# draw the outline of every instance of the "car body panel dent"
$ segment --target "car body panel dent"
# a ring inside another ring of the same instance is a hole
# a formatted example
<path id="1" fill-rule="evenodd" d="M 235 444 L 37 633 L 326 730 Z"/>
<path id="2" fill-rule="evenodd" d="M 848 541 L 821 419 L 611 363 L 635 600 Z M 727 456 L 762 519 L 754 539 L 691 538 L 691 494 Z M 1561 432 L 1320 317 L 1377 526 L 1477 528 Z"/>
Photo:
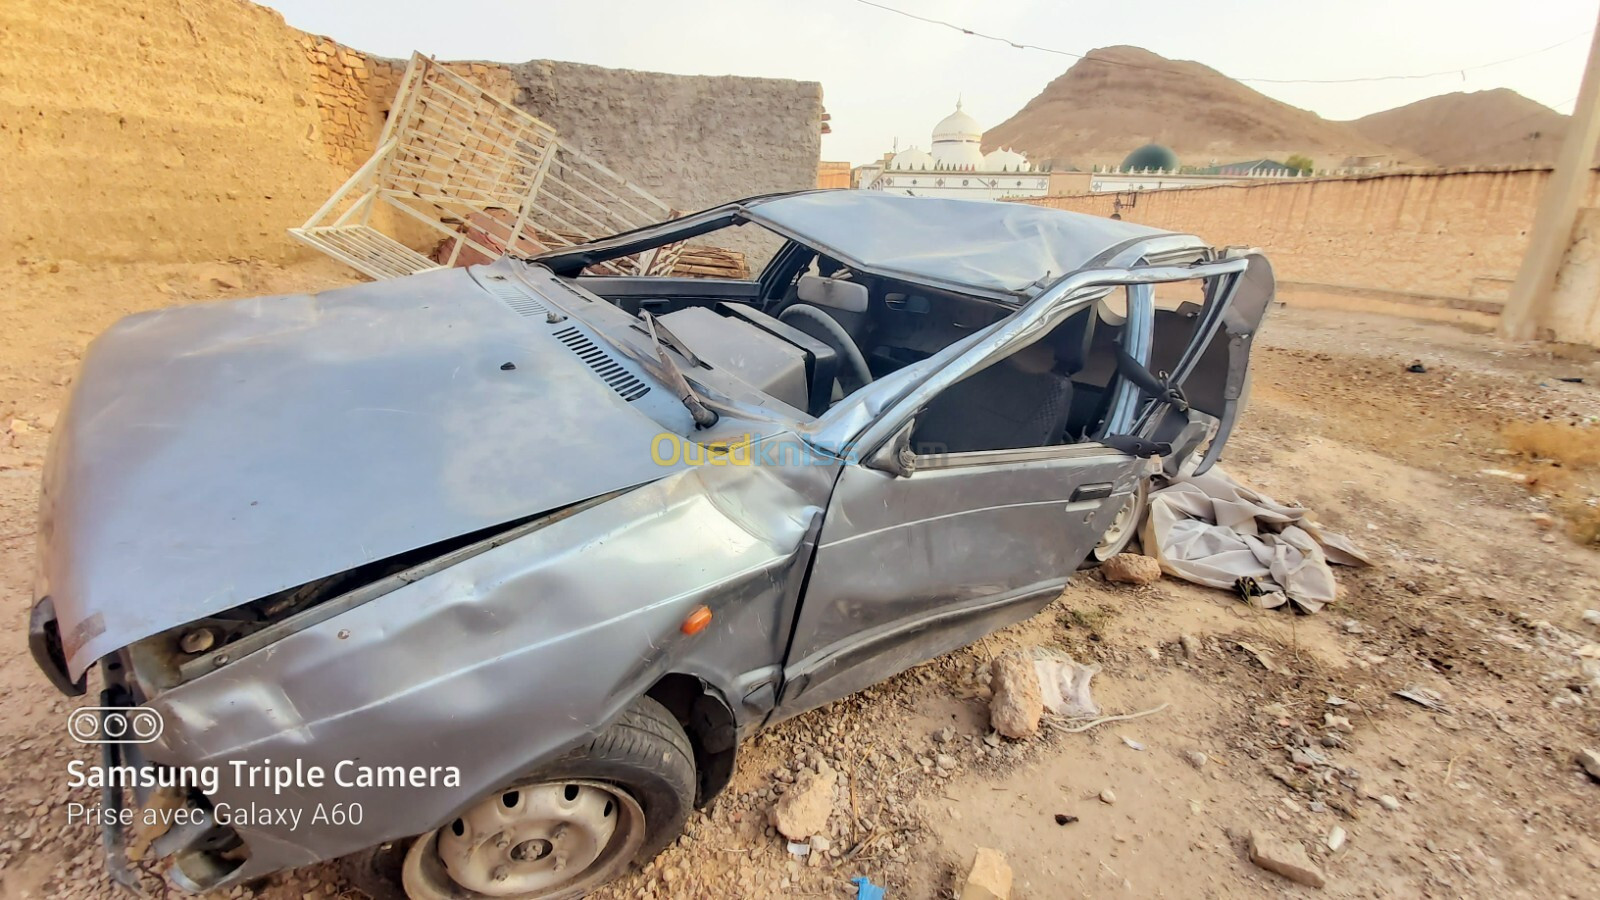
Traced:
<path id="1" fill-rule="evenodd" d="M 1147 464 L 1104 447 L 1075 445 L 1041 450 L 966 453 L 920 459 L 915 473 L 907 479 L 856 465 L 844 469 L 830 503 L 790 653 L 781 713 L 785 717 L 885 679 L 913 664 L 971 642 L 987 630 L 1025 618 L 1061 589 L 1136 485 Z M 1092 500 L 1077 499 L 1080 487 L 1110 484 Z"/>
<path id="2" fill-rule="evenodd" d="M 362 804 L 361 820 L 230 821 L 217 838 L 176 835 L 156 855 L 196 864 L 182 886 L 209 891 L 431 831 L 602 734 L 646 695 L 676 717 L 695 753 L 700 802 L 727 783 L 738 739 L 771 722 L 839 698 L 1035 613 L 1055 597 L 1117 516 L 1155 473 L 1215 459 L 1245 402 L 1250 342 L 1273 295 L 1272 270 L 1258 253 L 1207 248 L 1198 238 L 1036 207 L 842 193 L 755 198 L 543 256 L 306 295 L 206 304 L 129 317 L 93 344 L 52 441 L 41 498 L 40 573 L 30 632 L 38 664 L 65 691 L 98 659 L 107 703 L 151 705 L 164 715 L 166 732 L 129 759 L 228 770 L 208 799 L 240 810 Z M 759 280 L 709 292 L 675 279 L 587 279 L 593 263 L 740 224 L 788 239 Z M 449 768 L 456 781 L 375 788 L 336 781 L 348 765 L 406 770 Z M 236 764 L 268 765 L 323 770 L 327 782 L 285 787 L 237 776 Z M 1154 310 L 1154 284 L 1203 282 L 1205 304 Z M 849 281 L 866 303 L 836 307 L 811 278 Z M 837 379 L 836 360 L 853 352 L 869 363 L 858 386 Z M 808 309 L 830 323 L 815 335 L 785 323 L 790 309 Z M 1113 314 L 1105 298 L 1126 290 L 1127 313 Z M 126 865 L 113 841 L 112 872 Z"/>
<path id="3" fill-rule="evenodd" d="M 151 634 L 339 571 L 660 477 L 671 470 L 652 461 L 648 443 L 666 427 L 644 409 L 670 422 L 680 409 L 662 388 L 636 404 L 625 401 L 552 336 L 542 319 L 528 320 L 477 286 L 466 270 L 452 270 L 319 294 L 214 303 L 132 316 L 90 346 L 45 477 L 41 535 L 45 588 L 54 599 L 71 674 L 75 679 L 97 658 Z"/>
<path id="4" fill-rule="evenodd" d="M 692 674 L 718 691 L 745 726 L 754 715 L 738 702 L 739 676 L 781 657 L 793 617 L 804 540 L 813 527 L 836 471 L 820 466 L 697 467 L 650 484 L 370 601 L 155 698 L 177 742 L 150 748 L 152 759 L 173 764 L 225 764 L 225 760 L 297 759 L 332 770 L 340 759 L 359 758 L 361 765 L 456 765 L 463 780 L 460 788 L 393 790 L 326 787 L 304 802 L 362 802 L 367 818 L 363 826 L 302 825 L 291 833 L 269 824 L 239 828 L 253 854 L 227 883 L 436 828 L 468 798 L 480 796 L 601 731 L 626 705 L 669 671 Z M 268 791 L 225 784 L 217 802 L 283 804 Z M 713 609 L 713 623 L 694 637 L 679 632 L 685 616 L 703 603 Z"/>

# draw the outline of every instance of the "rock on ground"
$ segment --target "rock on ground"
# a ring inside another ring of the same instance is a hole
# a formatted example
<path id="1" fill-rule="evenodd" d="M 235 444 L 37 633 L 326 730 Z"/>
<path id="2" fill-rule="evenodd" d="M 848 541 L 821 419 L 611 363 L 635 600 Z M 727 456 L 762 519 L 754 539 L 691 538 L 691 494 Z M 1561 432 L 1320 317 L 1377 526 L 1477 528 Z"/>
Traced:
<path id="1" fill-rule="evenodd" d="M 1100 570 L 1107 581 L 1139 585 L 1146 585 L 1158 581 L 1162 574 L 1158 561 L 1152 557 L 1128 553 L 1119 553 L 1101 563 Z"/>
<path id="2" fill-rule="evenodd" d="M 987 848 L 978 848 L 972 867 L 959 895 L 961 900 L 1008 900 L 1012 883 L 1012 872 L 1002 853 L 998 850 Z"/>
<path id="3" fill-rule="evenodd" d="M 1318 888 L 1323 887 L 1326 882 L 1324 874 L 1311 860 L 1302 846 L 1298 843 L 1279 840 L 1259 830 L 1251 831 L 1249 852 L 1251 861 L 1259 867 L 1287 878 L 1298 883 Z"/>
<path id="4" fill-rule="evenodd" d="M 1584 749 L 1576 756 L 1579 764 L 1592 780 L 1600 782 L 1600 752 L 1592 749 Z"/>
<path id="5" fill-rule="evenodd" d="M 1040 683 L 1033 659 L 1025 653 L 1014 651 L 998 656 L 991 665 L 993 695 L 990 704 L 990 718 L 992 727 L 1003 736 L 1015 739 L 1030 737 L 1037 733 L 1044 708 Z"/>
<path id="6" fill-rule="evenodd" d="M 781 796 L 773 808 L 771 816 L 772 824 L 789 840 L 802 841 L 811 836 L 824 833 L 834 803 L 837 774 L 831 769 L 825 767 L 820 771 L 806 769 L 801 771 L 792 787 Z"/>

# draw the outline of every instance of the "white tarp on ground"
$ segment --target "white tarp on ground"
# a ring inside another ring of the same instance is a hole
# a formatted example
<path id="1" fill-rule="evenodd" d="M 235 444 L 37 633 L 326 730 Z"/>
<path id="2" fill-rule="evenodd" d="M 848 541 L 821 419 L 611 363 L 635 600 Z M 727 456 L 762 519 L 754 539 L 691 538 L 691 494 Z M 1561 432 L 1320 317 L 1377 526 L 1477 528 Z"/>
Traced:
<path id="1" fill-rule="evenodd" d="M 1204 475 L 1182 479 L 1153 493 L 1142 536 L 1145 552 L 1157 558 L 1165 572 L 1188 581 L 1221 589 L 1233 589 L 1238 578 L 1253 577 L 1265 591 L 1281 593 L 1307 613 L 1315 612 L 1336 597 L 1336 582 L 1329 563 L 1359 567 L 1372 564 L 1366 555 L 1345 537 L 1322 529 L 1305 508 L 1284 505 L 1238 483 L 1216 466 Z"/>

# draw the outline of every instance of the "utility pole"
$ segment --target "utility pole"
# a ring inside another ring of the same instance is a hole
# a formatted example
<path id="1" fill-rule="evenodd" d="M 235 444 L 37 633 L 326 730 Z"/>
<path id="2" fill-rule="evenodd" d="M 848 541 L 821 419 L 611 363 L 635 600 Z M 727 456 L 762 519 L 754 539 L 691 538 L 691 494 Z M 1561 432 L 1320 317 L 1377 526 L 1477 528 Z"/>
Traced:
<path id="1" fill-rule="evenodd" d="M 1587 198 L 1591 169 L 1600 140 L 1600 26 L 1596 29 L 1567 135 L 1536 213 L 1525 256 L 1501 316 L 1500 335 L 1513 340 L 1528 340 L 1536 337 L 1549 318 L 1552 290 L 1573 234 L 1579 208 Z M 1600 304 L 1600 296 L 1589 300 Z"/>

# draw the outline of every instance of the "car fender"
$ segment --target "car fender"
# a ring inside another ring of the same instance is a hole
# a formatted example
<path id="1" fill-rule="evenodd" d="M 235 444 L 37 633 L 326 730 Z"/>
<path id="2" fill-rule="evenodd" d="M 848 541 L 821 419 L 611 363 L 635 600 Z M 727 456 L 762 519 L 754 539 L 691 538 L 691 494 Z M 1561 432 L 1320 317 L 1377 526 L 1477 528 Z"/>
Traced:
<path id="1" fill-rule="evenodd" d="M 739 698 L 750 673 L 781 664 L 815 530 L 837 470 L 837 461 L 818 460 L 816 465 L 700 466 L 681 471 L 450 567 L 299 632 L 151 700 L 167 721 L 167 732 L 147 755 L 168 765 L 216 765 L 224 770 L 214 803 L 302 808 L 359 802 L 364 814 L 362 824 L 266 823 L 237 827 L 252 855 L 211 888 L 341 855 L 436 828 L 476 799 L 591 738 L 667 673 L 693 674 L 727 698 Z M 459 785 L 364 789 L 333 781 L 339 766 L 455 767 Z M 323 769 L 329 780 L 315 789 L 241 783 L 232 763 Z M 702 604 L 713 610 L 712 624 L 693 636 L 679 627 Z M 765 716 L 735 699 L 730 705 L 743 727 Z"/>

